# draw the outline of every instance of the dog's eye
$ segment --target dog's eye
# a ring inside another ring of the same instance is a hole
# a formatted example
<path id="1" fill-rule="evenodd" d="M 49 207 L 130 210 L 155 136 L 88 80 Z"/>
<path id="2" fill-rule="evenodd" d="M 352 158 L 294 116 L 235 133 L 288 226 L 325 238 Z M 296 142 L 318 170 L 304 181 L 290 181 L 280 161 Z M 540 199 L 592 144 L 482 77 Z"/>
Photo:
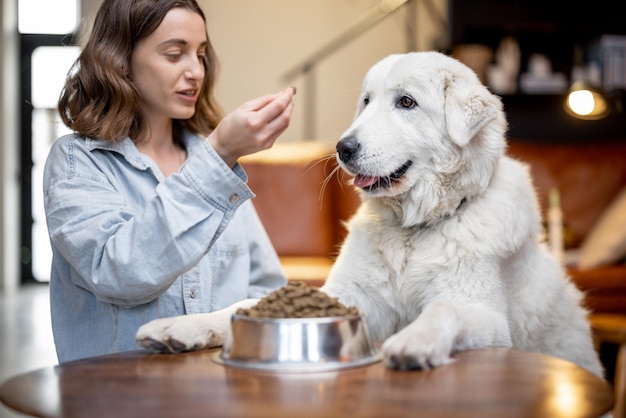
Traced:
<path id="1" fill-rule="evenodd" d="M 370 100 L 369 97 L 370 96 L 365 96 L 363 100 L 363 103 L 364 107 L 368 105 Z"/>
<path id="2" fill-rule="evenodd" d="M 400 98 L 398 102 L 398 106 L 408 109 L 412 108 L 416 106 L 416 103 L 414 99 L 410 97 L 405 95 Z"/>

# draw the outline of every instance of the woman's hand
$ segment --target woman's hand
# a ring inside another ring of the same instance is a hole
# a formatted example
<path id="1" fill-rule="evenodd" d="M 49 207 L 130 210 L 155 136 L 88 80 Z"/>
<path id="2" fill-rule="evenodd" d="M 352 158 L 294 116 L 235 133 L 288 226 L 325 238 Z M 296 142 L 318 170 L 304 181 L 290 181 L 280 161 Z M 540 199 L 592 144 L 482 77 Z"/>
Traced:
<path id="1" fill-rule="evenodd" d="M 234 166 L 239 157 L 270 148 L 274 143 L 278 136 L 283 133 L 289 124 L 294 106 L 293 97 L 295 93 L 295 88 L 290 87 L 278 93 L 265 95 L 244 103 L 232 112 L 225 116 L 208 138 L 215 150 L 230 167 Z"/>

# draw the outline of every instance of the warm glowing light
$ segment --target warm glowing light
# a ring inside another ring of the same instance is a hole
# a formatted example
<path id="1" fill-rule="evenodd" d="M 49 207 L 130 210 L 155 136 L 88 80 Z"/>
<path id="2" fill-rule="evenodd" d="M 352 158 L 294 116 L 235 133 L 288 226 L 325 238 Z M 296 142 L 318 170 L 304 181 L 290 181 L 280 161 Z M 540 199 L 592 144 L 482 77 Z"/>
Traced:
<path id="1" fill-rule="evenodd" d="M 606 99 L 598 92 L 594 90 L 586 88 L 582 88 L 582 85 L 575 85 L 565 101 L 565 110 L 572 116 L 582 119 L 599 119 L 608 115 L 609 109 Z"/>
<path id="2" fill-rule="evenodd" d="M 583 115 L 587 115 L 593 112 L 595 106 L 593 94 L 587 90 L 573 91 L 568 97 L 568 103 L 570 107 L 576 114 Z"/>
<path id="3" fill-rule="evenodd" d="M 559 413 L 556 415 L 570 416 L 574 416 L 581 413 L 584 396 L 580 387 L 573 384 L 568 374 L 557 372 L 550 376 L 549 381 L 549 386 L 552 392 L 551 401 L 553 410 Z"/>

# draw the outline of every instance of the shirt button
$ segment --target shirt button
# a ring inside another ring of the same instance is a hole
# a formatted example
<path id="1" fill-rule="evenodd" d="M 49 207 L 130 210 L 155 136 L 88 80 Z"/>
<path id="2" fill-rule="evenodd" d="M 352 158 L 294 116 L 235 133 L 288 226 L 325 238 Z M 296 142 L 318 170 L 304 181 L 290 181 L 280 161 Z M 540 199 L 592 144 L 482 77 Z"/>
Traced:
<path id="1" fill-rule="evenodd" d="M 240 198 L 241 197 L 237 194 L 234 194 L 230 196 L 230 203 L 234 204 L 238 202 Z"/>
<path id="2" fill-rule="evenodd" d="M 190 292 L 189 296 L 191 297 L 189 298 L 193 298 L 191 299 L 195 298 L 196 294 L 195 289 L 191 289 Z"/>

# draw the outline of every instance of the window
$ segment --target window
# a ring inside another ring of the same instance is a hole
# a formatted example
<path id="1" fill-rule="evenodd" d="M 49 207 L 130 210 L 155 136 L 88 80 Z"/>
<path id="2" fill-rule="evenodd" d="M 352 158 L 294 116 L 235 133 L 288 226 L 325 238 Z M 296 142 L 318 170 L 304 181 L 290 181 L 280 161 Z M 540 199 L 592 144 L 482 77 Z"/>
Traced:
<path id="1" fill-rule="evenodd" d="M 68 71 L 79 54 L 79 47 L 64 47 L 42 46 L 35 49 L 31 55 L 32 119 L 31 147 L 32 169 L 31 174 L 32 230 L 31 261 L 33 278 L 38 281 L 49 281 L 52 254 L 49 242 L 43 204 L 43 168 L 51 145 L 54 140 L 69 131 L 62 123 L 56 108 L 58 99 Z"/>
<path id="2" fill-rule="evenodd" d="M 20 33 L 21 66 L 20 95 L 21 111 L 20 165 L 22 218 L 20 224 L 21 245 L 20 254 L 22 269 L 21 282 L 48 282 L 50 274 L 51 252 L 43 207 L 43 168 L 51 143 L 58 137 L 67 132 L 59 117 L 56 106 L 66 75 L 79 53 L 78 47 L 74 46 L 73 37 L 77 31 L 80 20 L 79 0 L 18 0 L 18 29 Z"/>
<path id="3" fill-rule="evenodd" d="M 79 11 L 79 0 L 18 0 L 18 29 L 21 34 L 68 34 L 74 32 L 78 26 L 80 9 Z"/>

